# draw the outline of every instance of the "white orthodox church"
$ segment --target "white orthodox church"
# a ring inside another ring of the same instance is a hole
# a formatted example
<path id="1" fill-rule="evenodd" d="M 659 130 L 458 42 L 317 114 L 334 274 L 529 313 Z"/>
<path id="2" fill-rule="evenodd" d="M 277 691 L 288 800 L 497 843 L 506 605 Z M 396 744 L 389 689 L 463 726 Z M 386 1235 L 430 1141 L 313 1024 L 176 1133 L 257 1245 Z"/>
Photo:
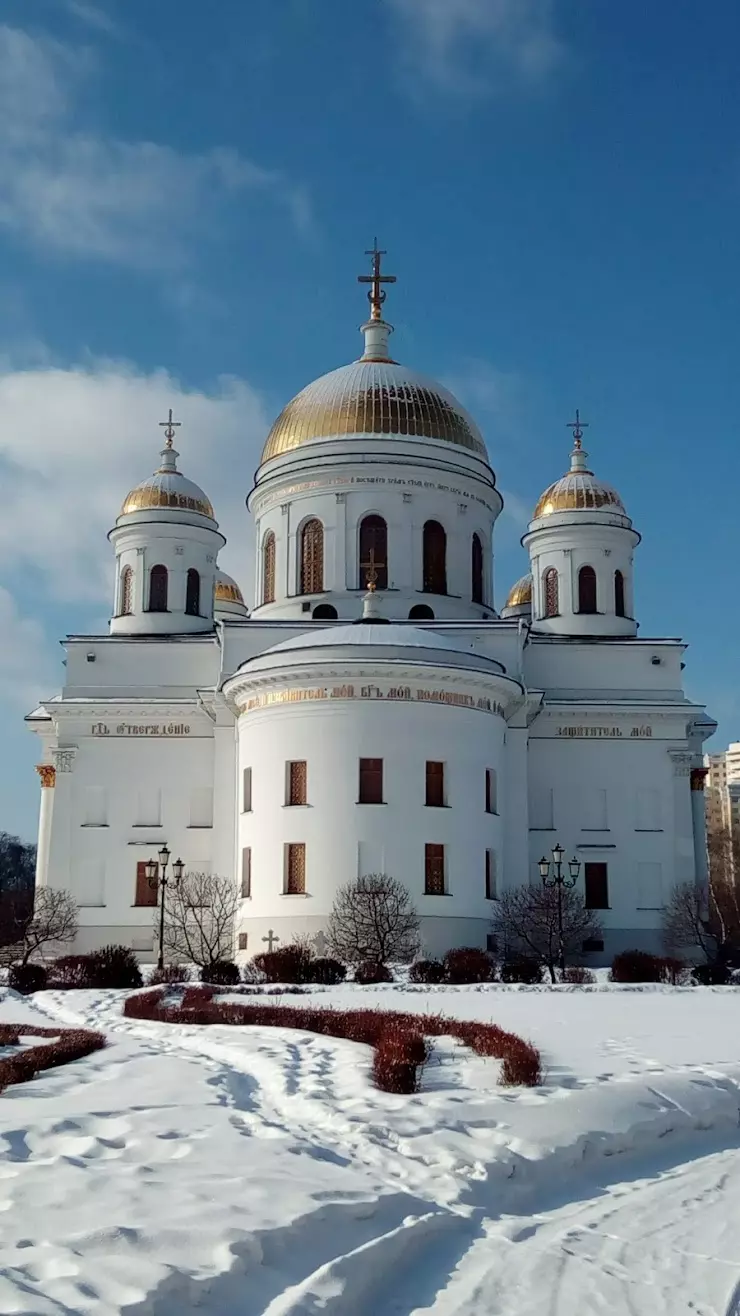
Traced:
<path id="1" fill-rule="evenodd" d="M 188 869 L 228 875 L 242 894 L 234 953 L 243 959 L 302 933 L 321 938 L 338 887 L 361 874 L 385 872 L 405 882 L 419 911 L 426 952 L 490 943 L 492 908 L 503 888 L 540 880 L 538 862 L 559 844 L 578 861 L 578 882 L 588 904 L 600 910 L 605 937 L 582 948 L 598 964 L 626 947 L 657 948 L 664 901 L 675 883 L 706 884 L 703 743 L 716 726 L 682 691 L 683 645 L 678 639 L 637 636 L 633 554 L 640 540 L 619 494 L 591 471 L 578 420 L 568 470 L 542 493 L 523 541 L 530 567 L 497 612 L 493 593 L 494 525 L 503 505 L 483 436 L 471 416 L 445 388 L 393 360 L 376 249 L 363 356 L 308 385 L 284 409 L 269 432 L 247 504 L 256 530 L 255 598 L 249 609 L 236 582 L 219 570 L 218 555 L 225 542 L 207 494 L 180 472 L 171 422 L 156 472 L 127 494 L 109 536 L 116 562 L 114 606 L 108 634 L 68 636 L 64 687 L 26 719 L 39 739 L 40 810 L 37 883 L 70 890 L 81 908 L 77 951 L 123 942 L 148 959 L 157 948 L 147 865 L 164 847 Z"/>

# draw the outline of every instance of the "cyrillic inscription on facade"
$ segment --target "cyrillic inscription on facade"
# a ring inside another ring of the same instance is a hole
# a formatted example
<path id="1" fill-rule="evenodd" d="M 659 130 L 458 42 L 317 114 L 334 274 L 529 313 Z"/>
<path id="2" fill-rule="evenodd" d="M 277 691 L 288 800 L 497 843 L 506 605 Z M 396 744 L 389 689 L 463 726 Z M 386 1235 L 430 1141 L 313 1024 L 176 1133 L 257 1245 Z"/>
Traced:
<path id="1" fill-rule="evenodd" d="M 309 701 L 340 700 L 375 700 L 435 703 L 479 711 L 494 715 L 503 715 L 502 705 L 485 696 L 476 698 L 470 695 L 447 690 L 439 690 L 400 686 L 384 691 L 375 685 L 357 686 L 346 684 L 341 686 L 273 691 L 251 697 L 243 707 L 244 712 L 279 704 Z"/>
<path id="2" fill-rule="evenodd" d="M 601 726 L 558 726 L 556 733 L 557 737 L 574 738 L 605 738 L 609 739 L 630 738 L 652 738 L 652 727 L 644 725 L 625 729 L 618 726 L 607 727 Z"/>
<path id="3" fill-rule="evenodd" d="M 132 724 L 120 723 L 113 726 L 100 722 L 92 725 L 91 734 L 98 737 L 112 736 L 121 737 L 144 737 L 155 738 L 185 736 L 191 734 L 191 728 L 188 724 L 171 722 L 164 724 Z"/>

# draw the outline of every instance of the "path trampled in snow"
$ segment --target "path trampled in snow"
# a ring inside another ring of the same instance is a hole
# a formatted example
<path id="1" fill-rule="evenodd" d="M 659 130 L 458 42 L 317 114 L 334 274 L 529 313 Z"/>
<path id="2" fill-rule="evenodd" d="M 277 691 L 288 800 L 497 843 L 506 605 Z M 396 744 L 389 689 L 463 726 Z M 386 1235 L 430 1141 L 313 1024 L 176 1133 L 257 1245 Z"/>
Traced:
<path id="1" fill-rule="evenodd" d="M 112 1039 L 107 1050 L 0 1096 L 0 1312 L 37 1316 L 126 1313 L 132 1316 L 309 1316 L 419 1316 L 588 1316 L 609 1309 L 611 1316 L 740 1315 L 740 1133 L 738 1125 L 740 993 L 509 995 L 492 991 L 435 994 L 432 1008 L 497 1021 L 531 1037 L 546 1050 L 547 1083 L 535 1092 L 497 1088 L 497 1067 L 443 1038 L 417 1097 L 380 1093 L 370 1084 L 370 1051 L 350 1043 L 287 1030 L 173 1027 L 122 1019 L 123 993 L 45 993 L 25 1002 L 8 996 L 0 1004 L 0 1020 L 94 1024 Z M 424 1011 L 429 998 L 400 991 L 376 995 L 376 1004 Z M 322 994 L 322 1003 L 348 1004 L 349 988 Z"/>

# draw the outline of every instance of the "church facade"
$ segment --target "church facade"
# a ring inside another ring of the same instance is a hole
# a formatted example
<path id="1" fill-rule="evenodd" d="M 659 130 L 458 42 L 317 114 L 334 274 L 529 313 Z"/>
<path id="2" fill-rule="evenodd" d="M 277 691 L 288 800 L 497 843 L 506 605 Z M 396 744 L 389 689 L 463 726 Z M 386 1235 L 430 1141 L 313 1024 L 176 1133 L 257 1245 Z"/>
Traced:
<path id="1" fill-rule="evenodd" d="M 171 415 L 157 472 L 128 494 L 109 537 L 117 570 L 109 634 L 68 636 L 64 688 L 26 718 L 39 740 L 40 806 L 37 883 L 69 890 L 81 908 L 77 951 L 117 941 L 150 958 L 156 950 L 152 887 L 145 868 L 164 846 L 189 869 L 231 877 L 241 895 L 234 953 L 242 959 L 301 934 L 321 939 L 337 888 L 361 874 L 387 872 L 407 885 L 420 915 L 426 952 L 490 943 L 492 911 L 502 889 L 540 880 L 538 862 L 560 844 L 577 863 L 579 889 L 601 916 L 605 938 L 583 948 L 594 964 L 627 947 L 658 948 L 663 906 L 676 883 L 707 884 L 702 749 L 715 724 L 683 694 L 681 641 L 638 636 L 634 599 L 634 553 L 640 539 L 617 492 L 591 471 L 577 418 L 569 467 L 541 496 L 523 541 L 531 566 L 497 613 L 493 596 L 494 527 L 503 505 L 482 433 L 448 390 L 392 360 L 378 252 L 374 252 L 364 355 L 304 388 L 271 427 L 247 504 L 255 526 L 255 598 L 247 609 L 239 585 L 217 567 L 224 541 L 207 495 L 179 471 Z"/>

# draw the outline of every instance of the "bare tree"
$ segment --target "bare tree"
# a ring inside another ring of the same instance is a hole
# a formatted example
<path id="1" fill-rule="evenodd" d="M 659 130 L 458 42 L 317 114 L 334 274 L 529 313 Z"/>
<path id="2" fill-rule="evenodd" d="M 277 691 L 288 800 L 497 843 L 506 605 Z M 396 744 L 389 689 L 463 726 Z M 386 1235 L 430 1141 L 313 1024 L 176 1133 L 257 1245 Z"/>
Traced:
<path id="1" fill-rule="evenodd" d="M 501 892 L 500 898 L 494 903 L 493 924 L 496 935 L 505 948 L 507 954 L 529 954 L 548 967 L 552 982 L 557 981 L 556 972 L 560 951 L 558 893 L 555 888 L 527 884 Z M 563 952 L 568 958 L 581 957 L 583 941 L 602 938 L 603 932 L 598 912 L 587 908 L 579 891 L 566 889 L 561 891 Z"/>
<path id="2" fill-rule="evenodd" d="M 662 929 L 664 946 L 668 952 L 674 954 L 684 950 L 699 950 L 709 962 L 719 959 L 723 943 L 724 921 L 720 918 L 710 918 L 710 907 L 704 894 L 694 883 L 689 882 L 675 887 L 663 912 L 663 922 Z"/>
<path id="3" fill-rule="evenodd" d="M 200 872 L 190 872 L 184 874 L 179 884 L 168 884 L 165 891 L 163 948 L 168 957 L 176 961 L 187 961 L 202 967 L 224 959 L 230 959 L 234 953 L 235 923 L 240 901 L 239 889 L 231 879 L 219 875 Z M 155 925 L 158 935 L 159 919 L 157 915 Z"/>
<path id="4" fill-rule="evenodd" d="M 406 962 L 412 959 L 419 947 L 419 919 L 406 886 L 387 874 L 373 874 L 360 877 L 340 888 L 335 898 L 327 929 L 327 939 L 332 952 L 345 963 L 357 964 L 367 960 L 381 963 Z"/>
<path id="5" fill-rule="evenodd" d="M 0 831 L 0 947 L 17 946 L 33 914 L 36 847 L 22 841 L 16 836 Z"/>
<path id="6" fill-rule="evenodd" d="M 78 930 L 78 908 L 68 891 L 41 886 L 36 891 L 33 900 L 33 911 L 16 944 L 3 948 L 3 959 L 9 962 L 18 962 L 25 965 L 32 957 L 53 945 L 62 945 L 74 941 Z"/>

